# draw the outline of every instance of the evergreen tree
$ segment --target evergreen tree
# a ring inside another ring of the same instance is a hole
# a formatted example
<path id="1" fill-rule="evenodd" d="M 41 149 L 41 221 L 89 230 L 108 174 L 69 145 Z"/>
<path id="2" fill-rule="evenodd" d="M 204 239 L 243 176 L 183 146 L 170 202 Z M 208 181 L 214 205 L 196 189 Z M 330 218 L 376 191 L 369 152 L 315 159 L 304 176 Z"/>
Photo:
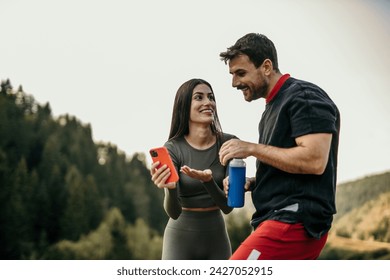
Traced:
<path id="1" fill-rule="evenodd" d="M 7 250 L 8 243 L 7 241 L 8 235 L 5 229 L 7 222 L 10 218 L 8 215 L 8 211 L 6 211 L 7 207 L 8 207 L 7 203 L 9 195 L 9 171 L 7 163 L 7 156 L 0 146 L 0 228 L 3 230 L 0 230 L 0 259 L 7 259 L 8 255 Z M 0 98 L 1 101 L 1 95 Z"/>
<path id="2" fill-rule="evenodd" d="M 159 231 L 161 234 L 167 218 L 162 208 L 163 194 L 150 182 L 150 174 L 143 154 L 136 154 L 129 160 L 128 156 L 111 143 L 93 143 L 91 126 L 83 124 L 73 116 L 66 115 L 53 119 L 49 102 L 42 106 L 36 102 L 32 95 L 26 94 L 20 85 L 15 92 L 10 81 L 1 81 L 0 93 L 0 259 L 44 258 L 57 242 L 66 239 L 70 242 L 77 242 L 98 228 L 102 228 L 103 218 L 111 209 L 116 209 L 123 218 L 125 225 L 141 218 L 144 224 L 140 228 L 150 228 L 151 232 Z M 113 227 L 112 238 L 115 248 L 108 258 L 126 258 L 131 255 L 127 249 L 120 253 L 121 243 L 127 243 L 128 236 L 122 227 Z M 76 254 L 72 256 L 83 256 Z"/>
<path id="3" fill-rule="evenodd" d="M 28 177 L 25 160 L 23 158 L 11 178 L 12 179 L 9 185 L 9 189 L 7 198 L 5 202 L 5 213 L 6 217 L 12 217 L 12 219 L 7 219 L 3 225 L 2 230 L 5 235 L 6 244 L 5 251 L 7 258 L 13 259 L 17 259 L 29 251 L 25 248 L 28 242 L 28 234 L 29 230 L 28 225 L 28 217 L 26 209 L 26 204 L 23 200 L 23 194 L 26 189 L 26 185 L 28 181 Z"/>
<path id="4" fill-rule="evenodd" d="M 87 211 L 85 203 L 86 195 L 86 187 L 83 183 L 83 179 L 76 167 L 72 166 L 66 176 L 67 199 L 63 218 L 62 223 L 62 230 L 64 235 L 66 239 L 70 240 L 75 241 L 79 239 L 81 235 L 87 233 L 89 229 Z"/>

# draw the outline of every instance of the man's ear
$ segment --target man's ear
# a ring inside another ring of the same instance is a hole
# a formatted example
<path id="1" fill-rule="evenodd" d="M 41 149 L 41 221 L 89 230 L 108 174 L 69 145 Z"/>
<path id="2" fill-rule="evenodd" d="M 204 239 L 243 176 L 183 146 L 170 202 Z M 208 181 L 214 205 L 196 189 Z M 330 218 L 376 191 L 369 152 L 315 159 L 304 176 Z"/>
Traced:
<path id="1" fill-rule="evenodd" d="M 265 59 L 263 62 L 262 66 L 260 67 L 263 67 L 264 74 L 268 76 L 269 75 L 270 75 L 273 70 L 273 64 L 271 60 L 269 59 Z"/>

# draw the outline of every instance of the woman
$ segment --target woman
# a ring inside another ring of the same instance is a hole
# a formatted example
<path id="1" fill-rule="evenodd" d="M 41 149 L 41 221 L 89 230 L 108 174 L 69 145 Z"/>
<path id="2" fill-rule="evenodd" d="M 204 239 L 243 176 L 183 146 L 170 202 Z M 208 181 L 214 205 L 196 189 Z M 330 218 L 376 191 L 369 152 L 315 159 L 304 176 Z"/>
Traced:
<path id="1" fill-rule="evenodd" d="M 207 81 L 200 79 L 191 79 L 180 86 L 176 94 L 173 109 L 169 140 L 165 143 L 181 179 L 176 183 L 165 183 L 170 174 L 170 170 L 164 165 L 157 169 L 159 162 L 152 164 L 151 169 L 152 179 L 156 186 L 165 190 L 164 209 L 170 218 L 166 227 L 164 235 L 162 259 L 228 259 L 231 254 L 231 247 L 221 210 L 227 215 L 233 209 L 227 206 L 227 201 L 222 182 L 226 175 L 226 168 L 220 164 L 218 155 L 219 149 L 224 142 L 237 137 L 222 132 L 216 109 L 216 103 L 212 87 Z"/>

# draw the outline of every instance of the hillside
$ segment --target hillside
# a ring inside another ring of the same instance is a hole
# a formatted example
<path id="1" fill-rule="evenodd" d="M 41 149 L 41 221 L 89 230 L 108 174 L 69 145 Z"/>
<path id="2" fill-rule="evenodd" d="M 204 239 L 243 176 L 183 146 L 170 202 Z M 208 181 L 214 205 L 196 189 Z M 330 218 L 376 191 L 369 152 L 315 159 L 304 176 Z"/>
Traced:
<path id="1" fill-rule="evenodd" d="M 333 226 L 333 231 L 339 236 L 363 240 L 374 240 L 384 242 L 390 242 L 390 191 L 379 195 L 377 198 L 369 200 L 360 207 L 355 208 L 338 219 Z"/>
<path id="2" fill-rule="evenodd" d="M 154 186 L 150 179 L 150 173 L 143 154 L 127 155 L 111 143 L 94 142 L 91 125 L 83 123 L 74 116 L 66 115 L 56 117 L 52 115 L 49 103 L 42 105 L 37 102 L 32 95 L 26 94 L 21 86 L 15 91 L 9 80 L 1 82 L 0 89 L 0 259 L 82 259 L 87 257 L 91 259 L 115 259 L 158 258 L 154 241 L 159 242 L 167 217 L 163 209 L 163 192 Z M 95 243 L 104 243 L 98 248 Z"/>
<path id="3" fill-rule="evenodd" d="M 365 203 L 370 200 L 374 200 L 383 193 L 390 192 L 390 171 L 379 174 L 365 177 L 361 179 L 356 180 L 341 184 L 337 185 L 336 199 L 337 213 L 335 216 L 335 220 L 337 220 L 350 211 L 357 208 L 361 207 Z"/>
<path id="4" fill-rule="evenodd" d="M 327 244 L 320 256 L 319 259 L 338 260 L 355 260 L 359 259 L 364 260 L 374 260 L 379 259 L 386 260 L 390 260 L 390 243 L 373 241 L 367 241 L 348 238 L 340 237 L 334 234 L 330 234 Z"/>
<path id="5" fill-rule="evenodd" d="M 336 204 L 338 213 L 335 216 L 333 228 L 337 235 L 347 237 L 364 240 L 372 240 L 390 242 L 390 171 L 382 174 L 370 176 L 359 180 L 339 185 L 336 194 Z"/>
<path id="6" fill-rule="evenodd" d="M 366 177 L 365 178 L 339 185 L 336 194 L 336 201 L 338 212 L 335 216 L 335 218 L 326 247 L 321 256 L 322 259 L 390 259 L 390 171 L 385 173 Z"/>

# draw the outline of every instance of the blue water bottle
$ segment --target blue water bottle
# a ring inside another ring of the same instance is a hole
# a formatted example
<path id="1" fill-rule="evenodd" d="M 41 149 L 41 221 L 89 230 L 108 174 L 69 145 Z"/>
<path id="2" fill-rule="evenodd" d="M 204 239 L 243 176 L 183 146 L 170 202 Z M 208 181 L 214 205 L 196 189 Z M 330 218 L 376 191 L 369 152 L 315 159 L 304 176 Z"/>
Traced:
<path id="1" fill-rule="evenodd" d="M 228 206 L 232 207 L 239 208 L 244 206 L 244 198 L 245 188 L 244 190 L 246 179 L 246 165 L 243 159 L 232 159 L 229 165 L 229 181 L 228 202 Z"/>

